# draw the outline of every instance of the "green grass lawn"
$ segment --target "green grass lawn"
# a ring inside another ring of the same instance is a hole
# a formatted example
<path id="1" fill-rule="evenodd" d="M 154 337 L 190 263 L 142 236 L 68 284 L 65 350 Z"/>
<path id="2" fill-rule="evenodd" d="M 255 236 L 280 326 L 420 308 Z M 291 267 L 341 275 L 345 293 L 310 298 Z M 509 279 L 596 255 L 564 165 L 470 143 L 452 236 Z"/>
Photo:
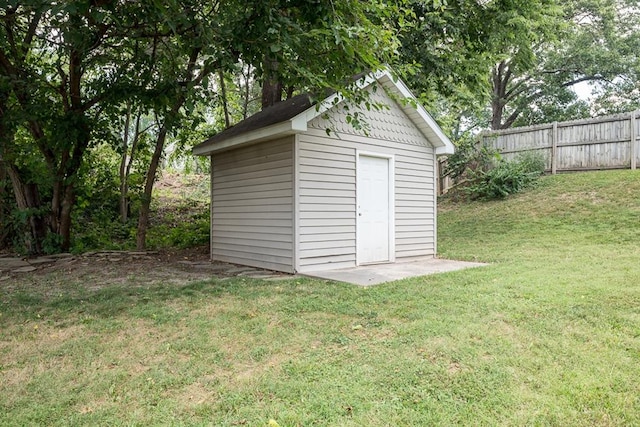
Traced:
<path id="1" fill-rule="evenodd" d="M 273 282 L 237 279 L 193 284 L 185 287 L 112 288 L 88 292 L 82 284 L 70 282 L 66 291 L 52 295 L 45 287 L 9 291 L 0 288 L 0 425 L 183 425 L 266 426 L 272 418 L 281 426 L 548 425 L 640 425 L 640 172 L 616 171 L 545 177 L 538 188 L 505 201 L 462 204 L 443 203 L 439 219 L 439 244 L 441 257 L 492 262 L 488 267 L 406 280 L 368 288 L 307 279 Z"/>

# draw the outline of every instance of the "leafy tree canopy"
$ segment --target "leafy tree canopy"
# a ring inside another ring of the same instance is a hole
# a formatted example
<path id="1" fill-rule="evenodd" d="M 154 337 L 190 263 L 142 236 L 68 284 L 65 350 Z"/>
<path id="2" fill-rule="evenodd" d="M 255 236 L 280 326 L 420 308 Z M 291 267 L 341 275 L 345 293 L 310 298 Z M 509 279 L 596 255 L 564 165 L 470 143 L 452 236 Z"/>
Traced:
<path id="1" fill-rule="evenodd" d="M 637 2 L 632 0 L 546 0 L 524 1 L 480 0 L 454 0 L 445 2 L 414 1 L 413 5 L 417 29 L 404 36 L 402 51 L 405 58 L 421 64 L 421 71 L 411 78 L 413 84 L 421 89 L 423 99 L 437 109 L 452 131 L 471 127 L 501 129 L 513 126 L 584 117 L 594 113 L 602 113 L 630 109 L 638 99 L 638 57 L 640 18 Z M 581 82 L 592 82 L 599 98 L 592 106 L 577 97 L 572 87 Z"/>
<path id="2" fill-rule="evenodd" d="M 274 81 L 290 90 L 325 88 L 345 91 L 345 82 L 355 73 L 393 63 L 399 43 L 397 37 L 405 21 L 403 1 L 383 1 L 335 0 L 331 2 L 292 0 L 217 1 L 171 0 L 144 2 L 101 0 L 56 1 L 38 0 L 10 0 L 0 7 L 0 167 L 9 172 L 17 198 L 27 200 L 18 207 L 29 211 L 34 252 L 41 251 L 48 234 L 64 250 L 69 248 L 71 240 L 71 214 L 76 202 L 78 179 L 88 149 L 100 142 L 117 143 L 113 137 L 113 119 L 135 105 L 155 118 L 156 142 L 147 173 L 142 208 L 148 208 L 153 184 L 167 136 L 179 132 L 185 117 L 196 111 L 198 102 L 212 99 L 221 86 L 211 83 L 211 77 L 233 72 L 240 63 L 251 66 L 255 78 L 264 82 Z M 40 183 L 30 182 L 34 172 L 32 164 L 45 165 L 46 175 Z M 140 226 L 146 228 L 146 220 L 141 213 Z M 21 128 L 26 138 L 15 137 Z M 139 244 L 144 235 L 139 228 Z M 346 96 L 357 96 L 346 89 Z M 27 161 L 24 152 L 33 157 Z"/>

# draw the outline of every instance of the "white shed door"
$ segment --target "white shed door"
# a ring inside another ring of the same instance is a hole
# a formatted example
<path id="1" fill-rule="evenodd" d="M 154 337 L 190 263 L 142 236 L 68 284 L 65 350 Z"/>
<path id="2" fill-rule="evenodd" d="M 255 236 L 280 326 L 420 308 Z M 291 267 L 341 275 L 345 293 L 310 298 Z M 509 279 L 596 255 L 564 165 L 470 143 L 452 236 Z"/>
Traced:
<path id="1" fill-rule="evenodd" d="M 357 254 L 358 264 L 376 263 L 392 261 L 390 255 L 391 251 L 390 232 L 391 223 L 390 212 L 390 159 L 386 158 L 363 155 L 358 155 L 357 195 L 358 203 L 358 232 L 357 236 L 358 242 Z"/>

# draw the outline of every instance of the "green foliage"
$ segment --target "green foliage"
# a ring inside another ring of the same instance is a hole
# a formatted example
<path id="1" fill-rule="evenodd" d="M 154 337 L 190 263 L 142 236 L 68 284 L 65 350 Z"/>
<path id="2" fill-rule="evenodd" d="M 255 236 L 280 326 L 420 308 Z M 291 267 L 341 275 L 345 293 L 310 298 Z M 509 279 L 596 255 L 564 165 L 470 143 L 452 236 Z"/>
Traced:
<path id="1" fill-rule="evenodd" d="M 76 221 L 90 221 L 94 219 L 103 219 L 108 221 L 114 219 L 118 213 L 118 157 L 110 145 L 102 144 L 88 151 L 82 168 L 79 172 L 78 184 L 76 188 L 77 200 L 74 212 Z"/>
<path id="2" fill-rule="evenodd" d="M 470 174 L 477 173 L 490 169 L 497 153 L 488 146 L 478 144 L 473 138 L 464 138 L 456 143 L 456 150 L 454 154 L 447 157 L 446 167 L 444 172 L 444 176 L 448 176 L 455 180 L 461 180 L 468 179 Z"/>
<path id="3" fill-rule="evenodd" d="M 414 17 L 414 28 L 402 36 L 402 53 L 406 61 L 415 62 L 421 66 L 421 71 L 406 77 L 421 93 L 421 99 L 433 107 L 443 107 L 437 97 L 444 96 L 450 102 L 448 114 L 457 115 L 463 110 L 476 114 L 479 106 L 484 107 L 492 98 L 491 81 L 488 71 L 498 62 L 507 59 L 518 69 L 528 69 L 534 62 L 538 47 L 543 39 L 554 37 L 558 32 L 558 27 L 563 25 L 559 2 L 555 0 L 480 1 L 472 0 L 462 0 L 449 2 L 412 2 Z M 480 126 L 489 122 L 486 113 Z"/>
<path id="4" fill-rule="evenodd" d="M 184 0 L 156 2 L 60 2 L 28 0 L 0 6 L 0 124 L 3 158 L 18 166 L 24 182 L 40 184 L 41 206 L 51 206 L 50 231 L 63 236 L 62 249 L 67 250 L 71 240 L 69 209 L 62 207 L 74 204 L 80 215 L 92 215 L 98 211 L 111 212 L 114 199 L 112 189 L 113 173 L 104 169 L 114 167 L 108 155 L 102 167 L 91 157 L 90 150 L 102 143 L 119 145 L 120 138 L 113 138 L 113 129 L 126 106 L 149 114 L 154 120 L 152 161 L 146 163 L 133 155 L 144 167 L 132 169 L 130 188 L 136 191 L 137 181 L 145 185 L 141 208 L 146 212 L 166 136 L 175 143 L 175 151 L 186 152 L 200 138 L 198 124 L 222 103 L 232 100 L 231 116 L 248 113 L 249 80 L 275 77 L 285 85 L 300 90 L 332 88 L 339 91 L 356 71 L 379 69 L 397 58 L 398 28 L 405 26 L 403 2 L 341 0 L 332 2 L 248 1 L 228 1 L 223 4 Z M 221 84 L 211 84 L 213 76 L 229 77 L 239 69 L 246 70 L 245 102 L 235 102 L 231 90 L 220 97 Z M 93 194 L 89 187 L 103 180 L 100 194 Z M 26 134 L 28 138 L 12 138 L 15 129 Z M 345 89 L 345 96 L 351 97 L 355 91 Z M 216 105 L 206 108 L 212 99 Z"/>
<path id="5" fill-rule="evenodd" d="M 634 86 L 637 79 L 640 62 L 634 52 L 640 48 L 640 39 L 636 36 L 640 28 L 640 11 L 637 6 L 637 1 L 621 0 L 572 0 L 560 3 L 563 23 L 555 34 L 544 34 L 536 46 L 534 61 L 526 67 L 517 67 L 518 63 L 511 59 L 505 61 L 504 73 L 494 73 L 494 94 L 500 94 L 494 99 L 493 108 L 494 120 L 492 124 L 494 129 L 589 117 L 593 113 L 597 114 L 627 111 L 638 107 Z M 577 97 L 573 89 L 577 83 L 590 82 L 592 89 L 599 89 L 596 98 L 590 105 Z"/>
<path id="6" fill-rule="evenodd" d="M 444 176 L 448 176 L 455 181 L 454 188 L 450 190 L 450 196 L 460 196 L 486 200 L 501 198 L 519 192 L 532 185 L 545 170 L 545 159 L 541 154 L 534 152 L 527 152 L 519 155 L 513 160 L 506 160 L 496 151 L 469 138 L 457 142 L 456 152 L 448 157 L 444 172 Z"/>
<path id="7" fill-rule="evenodd" d="M 205 245 L 209 244 L 210 228 L 210 205 L 208 188 L 201 186 L 208 182 L 202 176 L 178 175 L 172 178 L 177 186 L 184 186 L 179 190 L 174 189 L 171 193 L 158 195 L 157 202 L 154 206 L 154 214 L 151 219 L 151 227 L 148 234 L 149 246 L 157 249 L 164 248 L 186 248 Z"/>
<path id="8" fill-rule="evenodd" d="M 210 218 L 208 209 L 204 206 L 201 212 L 185 217 L 180 217 L 180 220 L 175 222 L 175 225 L 167 224 L 161 224 L 156 226 L 149 230 L 148 236 L 149 242 L 149 247 L 156 248 L 178 248 L 182 249 L 199 246 L 208 245 L 210 237 Z"/>
<path id="9" fill-rule="evenodd" d="M 402 35 L 403 40 L 402 53 L 406 61 L 414 61 L 421 66 L 421 72 L 405 76 L 450 135 L 457 139 L 466 130 L 496 129 L 583 118 L 591 115 L 629 111 L 640 106 L 639 86 L 640 62 L 636 53 L 640 47 L 640 11 L 636 0 L 587 0 L 485 1 L 463 0 L 448 2 L 413 2 L 415 29 Z M 587 102 L 576 95 L 574 89 L 579 82 L 590 82 L 593 98 Z"/>
<path id="10" fill-rule="evenodd" d="M 466 190 L 474 199 L 482 199 L 487 200 L 504 198 L 508 196 L 519 192 L 533 185 L 540 176 L 544 173 L 545 167 L 545 162 L 543 157 L 532 152 L 520 155 L 516 159 L 509 161 L 499 158 L 496 164 L 492 167 L 485 171 L 477 168 L 474 172 L 474 178 Z"/>
<path id="11" fill-rule="evenodd" d="M 48 213 L 47 207 L 19 209 L 15 204 L 15 200 L 12 200 L 4 209 L 7 213 L 2 224 L 2 233 L 6 241 L 6 245 L 13 251 L 22 255 L 32 255 L 34 252 L 35 243 L 30 232 L 30 222 L 35 218 L 45 218 Z M 58 241 L 51 236 L 47 235 L 42 243 L 43 252 L 50 254 L 57 252 L 59 248 Z"/>
<path id="12" fill-rule="evenodd" d="M 134 249 L 135 245 L 133 239 L 135 232 L 135 224 L 131 221 L 124 224 L 116 219 L 103 218 L 85 219 L 76 223 L 76 231 L 73 236 L 71 250 L 72 253 L 82 253 L 95 250 L 127 250 Z"/>
<path id="13" fill-rule="evenodd" d="M 15 201 L 12 201 L 13 203 L 7 205 L 4 210 L 8 213 L 3 217 L 2 232 L 7 246 L 15 252 L 22 255 L 28 255 L 31 242 L 31 238 L 28 233 L 28 220 L 29 216 L 36 213 L 32 210 L 28 209 L 20 210 L 15 205 Z"/>
<path id="14" fill-rule="evenodd" d="M 153 220 L 148 231 L 148 247 L 154 249 L 168 249 L 173 248 L 182 249 L 208 245 L 210 232 L 209 212 L 207 204 L 187 200 L 179 205 L 175 205 L 161 213 L 157 207 L 152 210 Z M 123 224 L 116 217 L 110 218 L 97 216 L 90 218 L 77 217 L 76 230 L 72 243 L 71 251 L 76 254 L 94 250 L 130 250 L 135 248 L 136 225 L 135 221 L 131 220 Z"/>
<path id="15" fill-rule="evenodd" d="M 46 254 L 52 254 L 59 253 L 62 249 L 62 238 L 60 235 L 52 233 L 48 233 L 42 243 L 43 251 Z"/>

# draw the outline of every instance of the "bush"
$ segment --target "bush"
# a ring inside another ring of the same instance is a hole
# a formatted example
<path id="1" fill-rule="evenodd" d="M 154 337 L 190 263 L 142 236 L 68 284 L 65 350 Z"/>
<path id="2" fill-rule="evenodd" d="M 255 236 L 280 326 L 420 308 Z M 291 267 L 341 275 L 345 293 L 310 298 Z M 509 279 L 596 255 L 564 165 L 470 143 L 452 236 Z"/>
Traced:
<path id="1" fill-rule="evenodd" d="M 131 220 L 124 224 L 116 219 L 108 219 L 105 215 L 91 220 L 87 220 L 77 227 L 72 238 L 72 242 L 71 253 L 82 253 L 95 250 L 126 250 L 135 248 L 135 235 L 136 225 L 135 221 Z"/>
<path id="2" fill-rule="evenodd" d="M 499 157 L 496 151 L 487 146 L 479 145 L 472 139 L 468 138 L 463 140 L 457 141 L 455 153 L 447 157 L 447 163 L 444 171 L 444 175 L 458 181 L 464 181 L 469 179 L 477 173 L 483 171 L 487 171 L 493 167 L 495 159 Z"/>
<path id="3" fill-rule="evenodd" d="M 210 231 L 210 219 L 208 209 L 204 209 L 200 212 L 195 214 L 184 214 L 175 220 L 173 224 L 163 223 L 149 228 L 147 235 L 149 247 L 159 249 L 169 247 L 184 249 L 190 247 L 207 245 L 209 243 Z"/>
<path id="4" fill-rule="evenodd" d="M 499 159 L 495 166 L 486 171 L 480 170 L 475 172 L 476 176 L 472 184 L 468 186 L 466 190 L 472 198 L 479 199 L 497 199 L 504 198 L 511 194 L 517 193 L 532 185 L 544 173 L 545 167 L 545 161 L 542 155 L 530 152 L 518 156 L 515 160 L 507 161 L 503 159 Z"/>

